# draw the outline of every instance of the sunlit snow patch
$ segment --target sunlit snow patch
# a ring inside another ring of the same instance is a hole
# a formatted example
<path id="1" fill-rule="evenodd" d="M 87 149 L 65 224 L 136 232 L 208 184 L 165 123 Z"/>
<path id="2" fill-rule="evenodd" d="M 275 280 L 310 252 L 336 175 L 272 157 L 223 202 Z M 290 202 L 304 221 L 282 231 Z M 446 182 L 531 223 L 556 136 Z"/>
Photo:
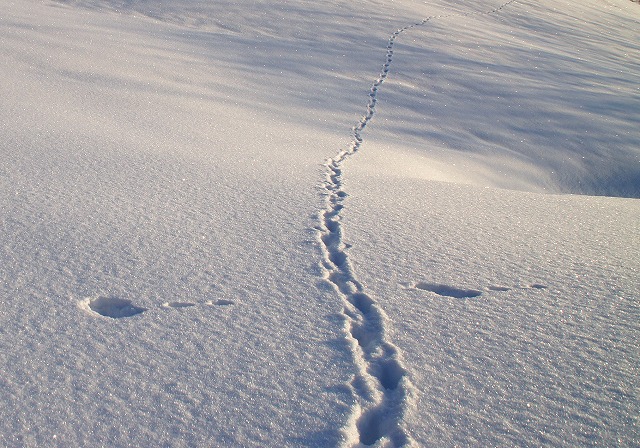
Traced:
<path id="1" fill-rule="evenodd" d="M 110 318 L 121 318 L 133 316 L 148 310 L 145 308 L 134 306 L 130 300 L 123 299 L 115 297 L 98 297 L 96 298 L 88 298 L 81 302 L 81 308 Z"/>

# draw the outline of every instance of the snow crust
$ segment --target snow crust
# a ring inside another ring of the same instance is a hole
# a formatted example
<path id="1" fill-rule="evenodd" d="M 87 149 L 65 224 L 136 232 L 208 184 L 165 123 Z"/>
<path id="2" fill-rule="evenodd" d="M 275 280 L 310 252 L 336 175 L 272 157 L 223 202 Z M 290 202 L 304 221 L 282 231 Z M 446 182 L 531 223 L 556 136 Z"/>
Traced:
<path id="1" fill-rule="evenodd" d="M 640 188 L 640 52 L 638 4 L 623 0 L 550 1 L 310 2 L 163 0 L 0 0 L 0 446 L 598 446 L 637 446 L 640 442 L 638 323 Z"/>

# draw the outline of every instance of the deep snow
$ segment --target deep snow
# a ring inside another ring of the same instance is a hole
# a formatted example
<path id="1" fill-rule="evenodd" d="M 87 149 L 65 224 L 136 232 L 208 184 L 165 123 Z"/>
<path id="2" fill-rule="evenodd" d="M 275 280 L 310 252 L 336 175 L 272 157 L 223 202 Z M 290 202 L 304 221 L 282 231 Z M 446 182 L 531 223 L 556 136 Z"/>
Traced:
<path id="1" fill-rule="evenodd" d="M 640 183 L 640 50 L 638 5 L 624 0 L 549 1 L 311 2 L 160 0 L 0 0 L 0 374 L 0 445 L 9 446 L 354 446 L 360 443 L 387 446 L 634 446 L 640 444 L 638 335 Z"/>

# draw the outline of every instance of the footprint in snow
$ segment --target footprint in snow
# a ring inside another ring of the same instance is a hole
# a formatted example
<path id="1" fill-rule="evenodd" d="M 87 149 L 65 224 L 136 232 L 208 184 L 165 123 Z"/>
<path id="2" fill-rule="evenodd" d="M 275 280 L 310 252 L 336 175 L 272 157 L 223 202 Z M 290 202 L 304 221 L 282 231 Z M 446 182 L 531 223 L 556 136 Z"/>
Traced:
<path id="1" fill-rule="evenodd" d="M 438 295 L 462 299 L 477 297 L 482 295 L 482 291 L 472 289 L 458 288 L 453 286 L 442 284 L 424 282 L 412 283 L 408 282 L 401 284 L 407 289 L 415 289 L 432 292 Z M 514 288 L 500 285 L 489 285 L 483 290 L 494 292 L 507 292 L 512 290 Z M 543 290 L 548 289 L 548 286 L 538 283 L 522 286 L 515 286 L 515 289 L 530 289 Z"/>
<path id="2" fill-rule="evenodd" d="M 416 289 L 432 292 L 440 296 L 451 297 L 460 299 L 473 298 L 482 295 L 482 292 L 474 289 L 464 289 L 442 284 L 419 282 L 414 285 L 415 290 Z"/>
<path id="3" fill-rule="evenodd" d="M 194 306 L 197 304 L 190 302 L 167 302 L 163 304 L 162 305 L 163 308 L 185 308 Z"/>
<path id="4" fill-rule="evenodd" d="M 207 300 L 206 305 L 213 306 L 224 306 L 233 305 L 235 302 L 228 300 L 221 299 L 214 302 L 215 301 L 208 301 Z"/>
<path id="5" fill-rule="evenodd" d="M 138 307 L 133 305 L 132 301 L 115 297 L 107 297 L 101 296 L 93 299 L 89 298 L 84 300 L 80 303 L 80 307 L 90 312 L 114 319 L 119 318 L 130 317 L 147 311 L 147 308 Z"/>
<path id="6" fill-rule="evenodd" d="M 148 309 L 134 305 L 131 300 L 110 296 L 100 296 L 95 298 L 88 298 L 81 301 L 78 304 L 80 308 L 92 314 L 97 314 L 106 317 L 116 319 L 135 316 L 149 310 Z M 172 301 L 163 303 L 159 308 L 168 309 L 178 309 L 194 307 L 199 304 L 191 302 Z M 224 306 L 233 305 L 235 301 L 221 299 L 216 301 L 209 300 L 203 305 L 212 306 Z"/>

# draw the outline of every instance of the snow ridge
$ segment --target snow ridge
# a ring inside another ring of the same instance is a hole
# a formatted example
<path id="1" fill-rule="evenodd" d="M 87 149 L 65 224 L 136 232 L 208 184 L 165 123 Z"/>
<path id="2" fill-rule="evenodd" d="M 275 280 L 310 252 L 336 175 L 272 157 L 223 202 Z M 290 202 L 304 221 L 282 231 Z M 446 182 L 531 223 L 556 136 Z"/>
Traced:
<path id="1" fill-rule="evenodd" d="M 378 445 L 400 447 L 414 444 L 403 423 L 414 388 L 402 363 L 399 349 L 389 341 L 386 335 L 388 318 L 384 311 L 372 297 L 365 293 L 363 286 L 356 277 L 346 251 L 351 247 L 344 242 L 340 216 L 347 194 L 344 190 L 342 178 L 343 162 L 360 150 L 363 141 L 362 133 L 375 114 L 378 90 L 388 76 L 393 57 L 393 49 L 396 39 L 404 32 L 438 18 L 495 13 L 517 0 L 511 0 L 498 7 L 482 13 L 455 14 L 444 16 L 432 16 L 397 30 L 389 38 L 386 49 L 386 58 L 379 76 L 373 83 L 370 90 L 366 113 L 352 129 L 353 139 L 349 147 L 327 161 L 323 186 L 326 197 L 326 206 L 319 214 L 320 224 L 317 228 L 323 252 L 322 267 L 325 279 L 334 287 L 344 300 L 343 312 L 347 336 L 357 369 L 350 386 L 356 400 L 351 418 L 343 432 L 345 437 L 345 446 L 365 446 Z"/>

